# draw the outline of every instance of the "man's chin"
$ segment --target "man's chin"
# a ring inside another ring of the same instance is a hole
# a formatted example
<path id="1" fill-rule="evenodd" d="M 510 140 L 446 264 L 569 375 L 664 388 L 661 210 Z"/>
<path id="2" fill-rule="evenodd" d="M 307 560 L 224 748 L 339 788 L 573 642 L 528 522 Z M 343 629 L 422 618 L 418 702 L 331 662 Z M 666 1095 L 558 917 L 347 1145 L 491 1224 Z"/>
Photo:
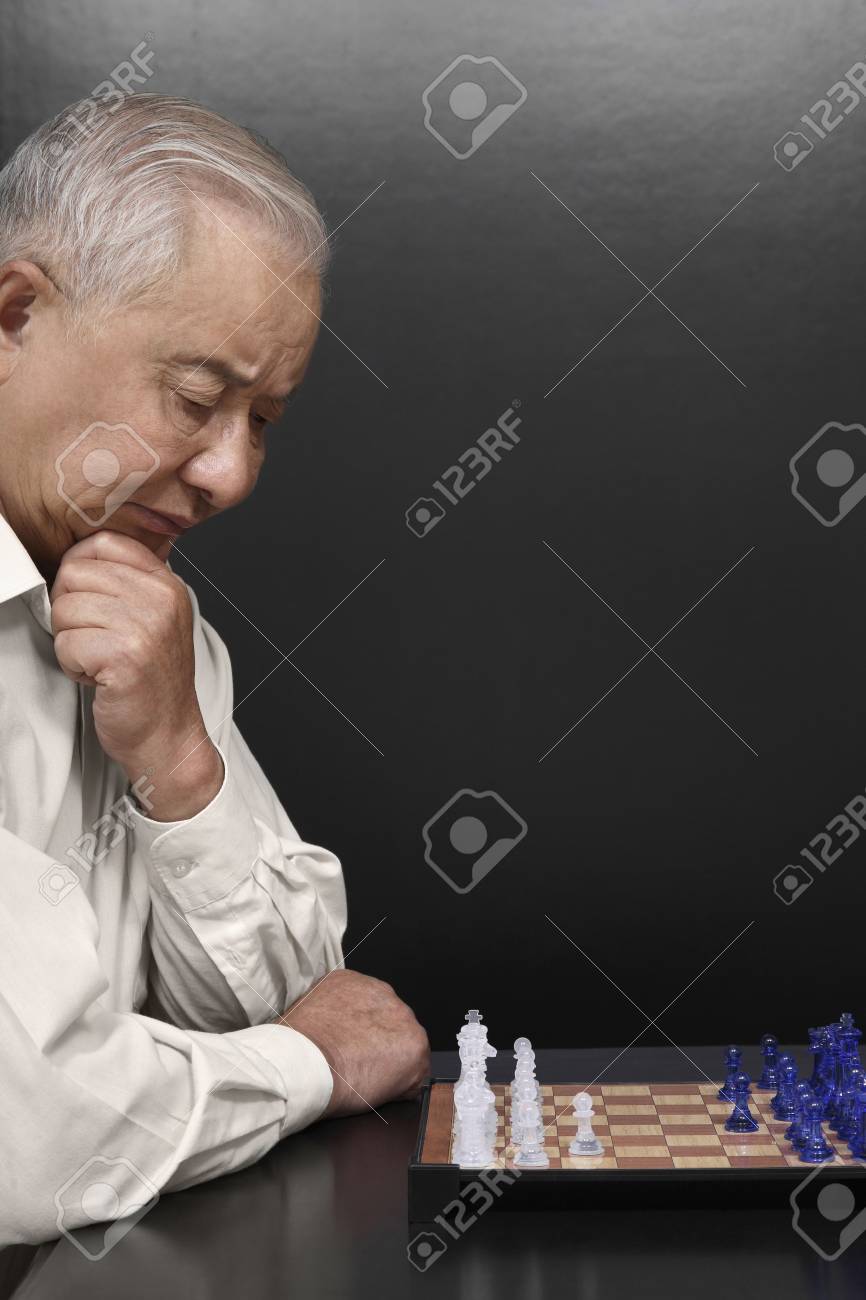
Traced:
<path id="1" fill-rule="evenodd" d="M 79 527 L 74 529 L 74 541 L 80 541 L 99 532 L 112 531 L 128 536 L 143 545 L 162 561 L 167 561 L 176 538 L 170 535 L 159 534 L 126 521 L 114 513 L 101 526 L 82 527 L 79 517 Z"/>
<path id="2" fill-rule="evenodd" d="M 170 554 L 176 538 L 169 535 L 158 534 L 143 528 L 132 526 L 118 525 L 115 530 L 126 534 L 146 547 L 160 560 L 166 561 Z M 110 520 L 107 527 L 113 527 Z"/>

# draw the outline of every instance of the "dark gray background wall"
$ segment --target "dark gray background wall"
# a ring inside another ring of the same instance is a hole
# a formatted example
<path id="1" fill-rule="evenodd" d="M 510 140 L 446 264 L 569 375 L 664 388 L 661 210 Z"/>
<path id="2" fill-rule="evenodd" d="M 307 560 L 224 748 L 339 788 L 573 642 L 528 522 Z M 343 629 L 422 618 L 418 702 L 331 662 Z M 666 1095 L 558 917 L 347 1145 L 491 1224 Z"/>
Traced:
<path id="1" fill-rule="evenodd" d="M 866 785 L 863 731 L 865 506 L 826 529 L 791 495 L 788 460 L 829 421 L 863 421 L 865 105 L 855 103 L 823 141 L 799 120 L 866 52 L 860 4 L 782 0 L 463 3 L 68 3 L 31 2 L 0 12 L 0 123 L 3 157 L 39 122 L 92 89 L 150 32 L 156 91 L 189 95 L 266 134 L 315 193 L 333 228 L 379 187 L 338 233 L 323 334 L 305 391 L 271 436 L 268 465 L 253 499 L 182 545 L 191 563 L 177 562 L 233 653 L 241 727 L 303 835 L 341 855 L 350 894 L 349 964 L 392 981 L 429 1027 L 434 1046 L 448 1046 L 467 1006 L 481 1005 L 499 1046 L 523 1032 L 542 1044 L 627 1044 L 656 1015 L 698 977 L 659 1022 L 676 1042 L 752 1039 L 768 1030 L 802 1041 L 807 1026 L 863 1007 L 863 835 L 788 906 L 773 894 L 773 880 Z M 459 161 L 423 127 L 422 91 L 460 54 L 493 55 L 526 87 L 527 101 L 471 157 Z M 458 895 L 425 862 L 421 827 L 461 788 L 496 791 L 528 825 L 527 835 L 471 893 Z M 423 538 L 412 535 L 403 514 L 517 398 L 520 443 Z M 774 161 L 774 142 L 800 128 L 815 147 L 792 171 Z M 657 290 L 624 318 L 648 288 L 694 248 Z M 654 655 L 642 654 L 697 602 Z M 833 845 L 853 837 L 836 822 Z"/>

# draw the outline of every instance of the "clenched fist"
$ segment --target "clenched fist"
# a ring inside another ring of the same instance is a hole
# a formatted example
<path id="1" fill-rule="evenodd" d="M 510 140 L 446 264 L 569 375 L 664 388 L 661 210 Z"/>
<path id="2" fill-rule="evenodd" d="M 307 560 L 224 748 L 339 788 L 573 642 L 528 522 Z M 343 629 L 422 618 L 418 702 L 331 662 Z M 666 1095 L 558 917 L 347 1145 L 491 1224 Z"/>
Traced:
<path id="1" fill-rule="evenodd" d="M 335 1085 L 325 1116 L 355 1114 L 390 1100 L 415 1098 L 429 1072 L 430 1059 L 428 1037 L 412 1012 L 387 983 L 353 970 L 337 969 L 324 977 L 284 1013 L 279 1022 L 306 1035 L 321 1049 L 331 1069 Z"/>
<path id="2" fill-rule="evenodd" d="M 55 653 L 61 668 L 72 680 L 95 688 L 92 717 L 104 752 L 121 765 L 132 783 L 148 769 L 152 769 L 149 815 L 158 820 L 179 820 L 195 815 L 215 796 L 222 782 L 222 761 L 208 736 L 195 693 L 191 603 L 185 586 L 147 547 L 125 534 L 103 530 L 76 543 L 64 554 L 51 593 Z"/>

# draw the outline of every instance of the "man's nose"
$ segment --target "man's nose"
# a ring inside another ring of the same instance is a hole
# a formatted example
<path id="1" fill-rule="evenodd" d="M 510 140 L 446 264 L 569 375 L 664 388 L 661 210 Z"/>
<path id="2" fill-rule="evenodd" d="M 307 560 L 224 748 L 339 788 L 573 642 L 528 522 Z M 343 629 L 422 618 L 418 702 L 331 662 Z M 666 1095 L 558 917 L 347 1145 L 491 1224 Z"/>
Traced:
<path id="1" fill-rule="evenodd" d="M 206 442 L 181 468 L 180 475 L 183 480 L 203 493 L 213 507 L 222 510 L 239 503 L 253 490 L 261 464 L 262 454 L 250 425 L 248 416 L 239 415 L 234 419 L 221 421 Z"/>

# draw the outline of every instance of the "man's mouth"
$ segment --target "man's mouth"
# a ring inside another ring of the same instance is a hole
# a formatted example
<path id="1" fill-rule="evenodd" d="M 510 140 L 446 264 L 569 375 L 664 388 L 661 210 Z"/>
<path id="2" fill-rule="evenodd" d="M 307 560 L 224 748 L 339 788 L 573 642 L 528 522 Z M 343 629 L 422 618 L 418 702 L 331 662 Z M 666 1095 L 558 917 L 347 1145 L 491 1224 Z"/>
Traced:
<path id="1" fill-rule="evenodd" d="M 157 511 L 133 501 L 127 501 L 124 507 L 133 513 L 139 526 L 153 532 L 177 537 L 181 535 L 194 525 L 196 521 L 182 516 L 169 514 Z"/>

